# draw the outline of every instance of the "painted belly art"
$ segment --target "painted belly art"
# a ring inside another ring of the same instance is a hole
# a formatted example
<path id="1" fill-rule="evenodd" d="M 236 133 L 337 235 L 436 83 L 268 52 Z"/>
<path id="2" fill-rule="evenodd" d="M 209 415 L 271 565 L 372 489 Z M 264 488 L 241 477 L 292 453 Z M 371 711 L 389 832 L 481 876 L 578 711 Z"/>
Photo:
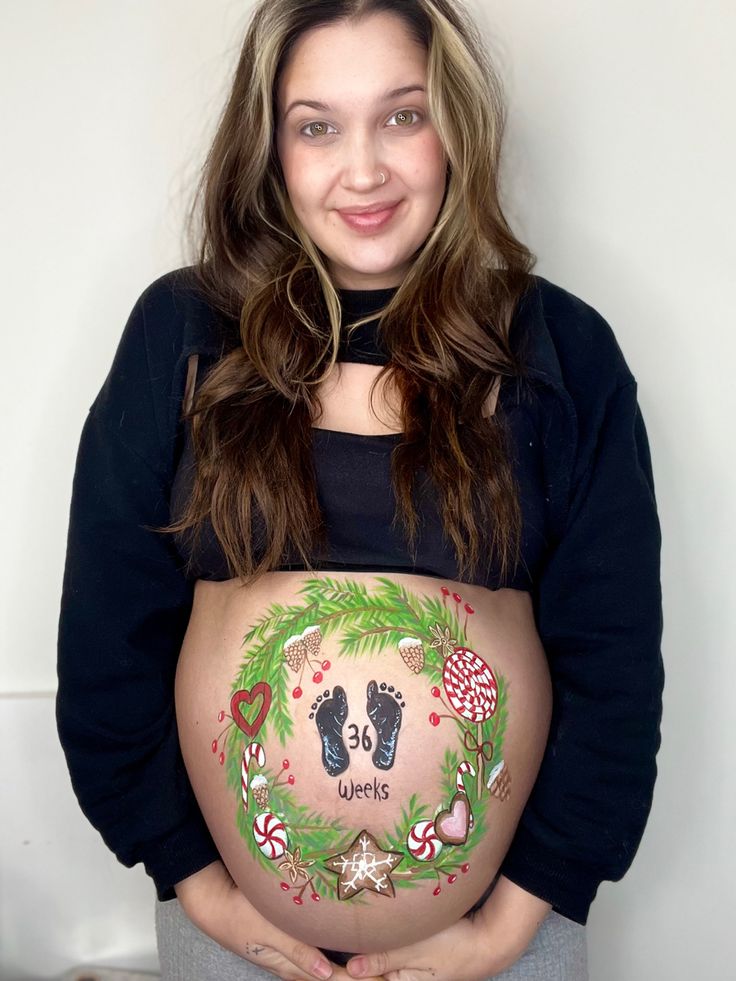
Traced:
<path id="1" fill-rule="evenodd" d="M 489 831 L 488 812 L 492 798 L 501 803 L 511 796 L 511 774 L 502 754 L 508 686 L 481 651 L 473 649 L 468 630 L 474 611 L 459 595 L 442 585 L 435 596 L 414 593 L 388 578 L 376 576 L 372 582 L 326 578 L 306 579 L 297 604 L 273 604 L 243 638 L 244 659 L 230 695 L 229 713 L 221 709 L 217 721 L 228 723 L 212 743 L 212 751 L 226 771 L 228 784 L 238 798 L 238 831 L 253 858 L 280 878 L 280 890 L 298 906 L 326 899 L 356 903 L 383 902 L 398 890 L 432 882 L 435 897 L 470 870 L 473 846 Z M 449 737 L 432 786 L 425 778 L 402 800 L 392 786 L 392 775 L 411 774 L 418 740 L 443 725 Z M 370 662 L 369 681 L 355 681 L 356 661 Z M 308 806 L 299 788 L 318 788 L 319 806 Z M 395 806 L 400 819 L 382 820 L 377 816 L 385 806 Z M 303 762 L 295 768 L 283 752 L 289 745 Z M 314 759 L 304 763 L 305 746 L 314 745 Z M 410 725 L 414 742 L 401 737 Z M 323 644 L 332 652 L 332 662 L 324 655 Z M 361 810 L 350 822 L 351 807 Z M 280 760 L 271 758 L 278 744 Z"/>

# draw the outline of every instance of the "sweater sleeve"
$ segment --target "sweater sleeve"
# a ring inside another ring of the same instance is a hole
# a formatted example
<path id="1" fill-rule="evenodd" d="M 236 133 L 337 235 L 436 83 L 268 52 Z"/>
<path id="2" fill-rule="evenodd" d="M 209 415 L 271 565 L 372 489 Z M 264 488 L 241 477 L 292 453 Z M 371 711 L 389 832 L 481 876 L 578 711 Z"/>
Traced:
<path id="1" fill-rule="evenodd" d="M 545 566 L 535 599 L 539 632 L 549 660 L 554 696 L 551 729 L 540 772 L 501 871 L 519 886 L 551 903 L 556 911 L 583 925 L 601 880 L 620 880 L 634 859 L 651 807 L 660 734 L 664 674 L 660 648 L 662 626 L 659 569 L 660 536 L 647 438 L 633 380 L 617 388 L 609 397 L 572 495 L 567 527 Z"/>
<path id="2" fill-rule="evenodd" d="M 172 898 L 174 884 L 218 858 L 188 780 L 179 749 L 173 698 L 175 669 L 192 602 L 192 584 L 186 580 L 172 537 L 150 529 L 169 522 L 167 458 L 173 438 L 166 438 L 165 420 L 172 406 L 173 347 L 162 320 L 152 332 L 146 324 L 146 304 L 157 304 L 157 296 L 147 291 L 133 309 L 109 374 L 84 423 L 76 461 L 59 622 L 57 724 L 75 792 L 84 813 L 122 863 L 129 867 L 141 861 L 155 882 L 160 899 Z"/>

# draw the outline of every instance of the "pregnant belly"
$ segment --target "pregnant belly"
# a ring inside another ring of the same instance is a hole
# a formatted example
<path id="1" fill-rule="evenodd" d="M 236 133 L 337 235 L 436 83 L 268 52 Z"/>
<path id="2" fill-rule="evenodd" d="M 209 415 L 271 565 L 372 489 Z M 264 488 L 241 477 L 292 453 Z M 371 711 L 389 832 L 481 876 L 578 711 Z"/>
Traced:
<path id="1" fill-rule="evenodd" d="M 551 707 L 549 675 L 526 592 L 483 588 L 405 574 L 274 572 L 253 584 L 198 582 L 177 672 L 176 709 L 184 761 L 201 810 L 225 863 L 238 886 L 266 918 L 296 938 L 324 948 L 354 952 L 390 948 L 420 940 L 456 921 L 480 898 L 500 866 L 534 782 L 546 743 Z"/>

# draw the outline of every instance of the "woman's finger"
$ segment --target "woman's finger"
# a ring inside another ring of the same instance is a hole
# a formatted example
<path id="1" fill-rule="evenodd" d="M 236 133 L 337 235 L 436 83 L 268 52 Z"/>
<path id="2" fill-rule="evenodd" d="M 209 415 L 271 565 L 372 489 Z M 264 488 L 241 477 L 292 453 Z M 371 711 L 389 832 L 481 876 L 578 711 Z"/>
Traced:
<path id="1" fill-rule="evenodd" d="M 259 934 L 261 941 L 281 954 L 308 977 L 318 979 L 322 981 L 332 977 L 336 967 L 316 948 L 300 941 L 286 933 L 264 919 Z"/>

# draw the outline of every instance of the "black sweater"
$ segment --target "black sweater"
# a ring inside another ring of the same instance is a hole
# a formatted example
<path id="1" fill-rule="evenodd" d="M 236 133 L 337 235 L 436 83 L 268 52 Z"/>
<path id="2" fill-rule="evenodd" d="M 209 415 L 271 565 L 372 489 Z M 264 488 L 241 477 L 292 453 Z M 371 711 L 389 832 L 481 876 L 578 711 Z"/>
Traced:
<path id="1" fill-rule="evenodd" d="M 554 696 L 551 730 L 540 772 L 501 871 L 524 889 L 548 901 L 563 915 L 584 924 L 600 881 L 620 879 L 633 861 L 651 806 L 660 736 L 662 686 L 659 532 L 647 438 L 636 398 L 636 385 L 609 326 L 589 305 L 538 276 L 515 316 L 512 338 L 526 350 L 525 411 L 511 431 L 516 441 L 514 456 L 523 496 L 528 582 L 502 583 L 531 591 L 537 627 L 548 659 Z M 163 275 L 144 292 L 131 313 L 108 377 L 90 409 L 82 434 L 74 479 L 59 628 L 57 721 L 74 788 L 85 814 L 124 865 L 143 862 L 162 899 L 173 897 L 173 884 L 219 858 L 188 781 L 179 750 L 173 703 L 173 678 L 192 602 L 194 575 L 184 575 L 184 556 L 173 537 L 149 530 L 170 519 L 173 484 L 187 444 L 180 418 L 189 354 L 198 353 L 203 364 L 213 364 L 227 348 L 233 331 L 194 290 L 188 269 Z M 445 576 L 447 569 L 430 562 L 417 570 Z M 505 396 L 504 408 L 513 416 L 514 400 Z"/>

